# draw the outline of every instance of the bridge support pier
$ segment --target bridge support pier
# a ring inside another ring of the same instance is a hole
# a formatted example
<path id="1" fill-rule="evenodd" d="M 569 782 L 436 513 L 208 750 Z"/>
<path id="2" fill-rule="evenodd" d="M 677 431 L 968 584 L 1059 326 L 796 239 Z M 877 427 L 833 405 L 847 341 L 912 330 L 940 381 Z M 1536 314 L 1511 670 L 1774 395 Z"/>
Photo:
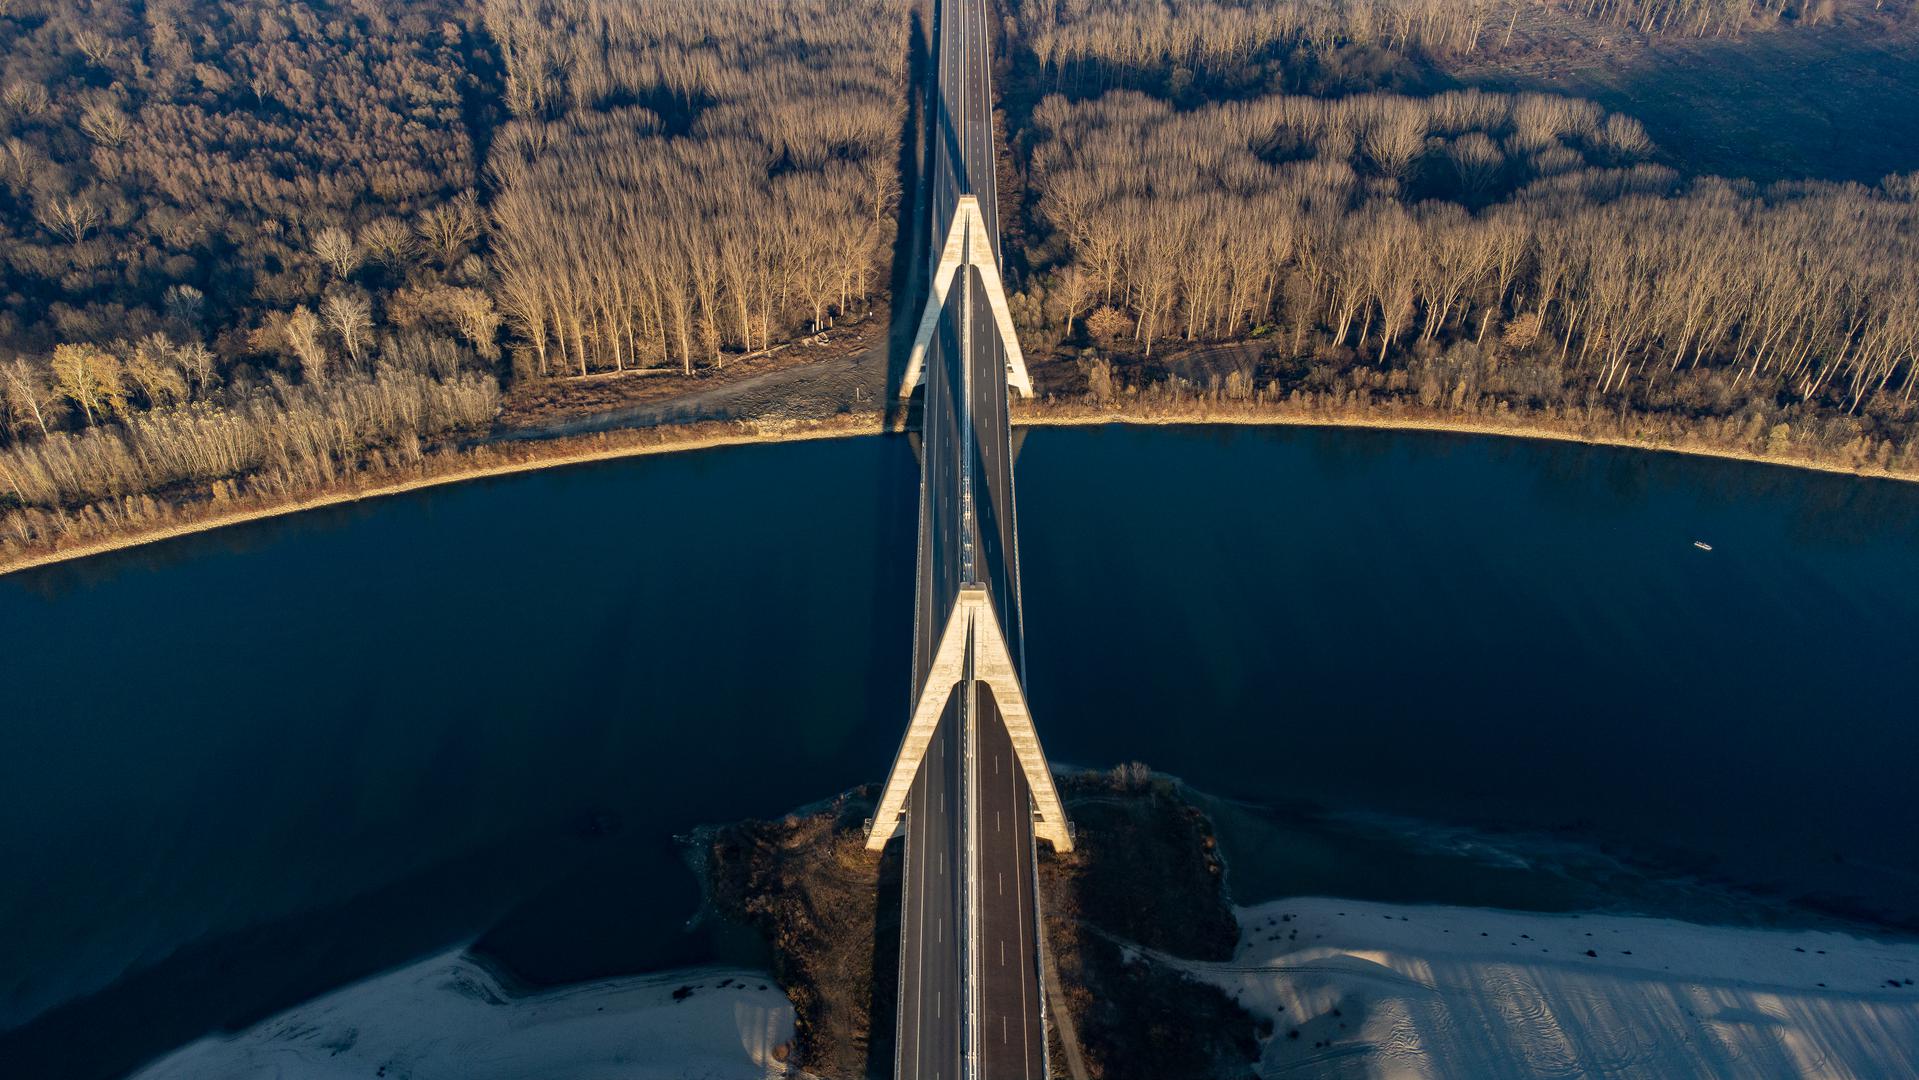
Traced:
<path id="1" fill-rule="evenodd" d="M 974 680 L 990 687 L 1032 795 L 1034 834 L 1062 852 L 1073 850 L 1071 830 L 1032 720 L 1007 643 L 985 588 L 978 586 L 963 586 L 946 625 L 866 838 L 869 850 L 882 850 L 906 812 L 906 802 L 920 764 L 951 694 L 964 689 L 969 656 Z"/>
<path id="2" fill-rule="evenodd" d="M 1024 397 L 1033 397 L 1033 388 L 1012 321 L 1003 283 L 976 196 L 966 194 L 959 199 L 909 357 L 899 395 L 906 398 L 923 380 L 925 359 L 946 300 L 959 273 L 969 267 L 977 269 L 1008 361 L 1007 383 Z"/>

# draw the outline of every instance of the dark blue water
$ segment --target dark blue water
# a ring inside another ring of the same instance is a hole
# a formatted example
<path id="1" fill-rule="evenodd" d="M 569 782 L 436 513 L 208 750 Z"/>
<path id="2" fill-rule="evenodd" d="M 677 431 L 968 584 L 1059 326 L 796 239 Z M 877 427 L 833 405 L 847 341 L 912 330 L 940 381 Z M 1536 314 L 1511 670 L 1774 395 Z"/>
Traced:
<path id="1" fill-rule="evenodd" d="M 1021 527 L 1031 698 L 1053 758 L 1100 763 L 1128 754 L 1222 796 L 1578 834 L 1656 860 L 1888 921 L 1919 921 L 1919 487 L 1681 456 L 1510 440 L 1325 430 L 1111 430 L 1034 434 L 1021 464 Z"/>
<path id="2" fill-rule="evenodd" d="M 674 837 L 701 823 L 774 813 L 883 776 L 906 711 L 916 467 L 903 439 L 859 439 L 648 458 L 470 484 L 229 530 L 0 580 L 0 1060 L 62 1075 L 114 1075 L 213 1028 L 239 1025 L 372 972 L 468 939 L 528 980 L 559 981 L 687 962 L 743 945 L 681 930 L 698 897 Z M 1448 436 L 1296 430 L 1079 429 L 1031 432 L 1019 462 L 1028 662 L 1035 713 L 1053 758 L 1093 766 L 1140 759 L 1226 797 L 1573 835 L 1633 856 L 1893 922 L 1919 920 L 1919 732 L 1912 683 L 1919 606 L 1919 488 L 1662 455 Z"/>

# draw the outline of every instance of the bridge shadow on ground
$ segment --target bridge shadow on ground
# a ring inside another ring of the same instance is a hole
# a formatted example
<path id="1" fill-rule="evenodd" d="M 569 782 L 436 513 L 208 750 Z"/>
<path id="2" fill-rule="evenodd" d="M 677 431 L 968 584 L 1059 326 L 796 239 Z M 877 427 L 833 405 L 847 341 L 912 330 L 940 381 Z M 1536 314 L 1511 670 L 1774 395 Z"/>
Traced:
<path id="1" fill-rule="evenodd" d="M 901 190 L 889 286 L 892 299 L 887 355 L 886 400 L 882 406 L 886 431 L 912 425 L 911 404 L 900 396 L 907 360 L 928 286 L 926 270 L 926 206 L 921 195 L 922 182 L 929 169 L 923 129 L 928 107 L 926 95 L 913 94 L 902 126 L 897 167 Z M 909 17 L 909 86 L 930 86 L 930 46 L 925 12 L 916 7 Z"/>
<path id="2" fill-rule="evenodd" d="M 872 945 L 872 975 L 869 999 L 869 1028 L 864 1075 L 872 1080 L 890 1080 L 894 1077 L 897 1030 L 898 977 L 903 879 L 903 844 L 890 844 L 882 853 L 878 872 L 874 935 Z"/>
<path id="3" fill-rule="evenodd" d="M 911 347 L 929 284 L 926 269 L 926 206 L 920 192 L 929 157 L 923 133 L 929 97 L 915 93 L 911 98 L 901 133 L 898 167 L 902 194 L 895 233 L 890 288 L 892 300 L 882 410 L 884 431 L 906 431 L 917 458 L 920 398 L 903 399 L 900 392 Z M 882 853 L 877 871 L 877 892 L 871 956 L 867 1046 L 863 1074 L 872 1080 L 891 1080 L 895 1075 L 903 882 L 903 844 L 891 844 Z M 916 4 L 909 17 L 908 86 L 931 87 L 928 7 Z M 895 507 L 910 496 L 889 475 L 878 497 L 882 506 Z M 899 550 L 910 558 L 916 548 L 908 544 Z M 910 492 L 911 505 L 917 507 L 918 491 Z M 876 595 L 896 600 L 882 588 Z M 901 702 L 905 711 L 910 712 L 912 701 Z"/>

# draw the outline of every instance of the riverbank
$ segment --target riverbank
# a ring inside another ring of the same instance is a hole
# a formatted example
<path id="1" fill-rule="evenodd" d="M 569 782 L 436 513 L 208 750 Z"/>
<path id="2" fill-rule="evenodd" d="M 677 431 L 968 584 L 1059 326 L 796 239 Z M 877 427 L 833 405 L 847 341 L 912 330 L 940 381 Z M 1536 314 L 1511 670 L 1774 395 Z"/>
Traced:
<path id="1" fill-rule="evenodd" d="M 1040 853 L 1051 1013 L 1055 1064 L 1077 1080 L 1198 1075 L 1463 1076 L 1609 1075 L 1627 1077 L 1775 1075 L 1919 1076 L 1919 944 L 1840 929 L 1777 929 L 1703 924 L 1642 914 L 1556 913 L 1303 895 L 1230 908 L 1214 825 L 1179 783 L 1135 765 L 1059 776 L 1082 843 L 1073 854 Z M 900 849 L 878 859 L 865 851 L 859 824 L 874 792 L 866 787 L 777 820 L 740 822 L 699 833 L 715 911 L 758 927 L 774 950 L 773 969 L 687 967 L 531 991 L 458 948 L 323 995 L 231 1034 L 211 1034 L 145 1065 L 134 1080 L 238 1080 L 268 1071 L 288 1077 L 407 1076 L 422 1080 L 535 1076 L 572 1080 L 884 1075 L 890 1067 Z"/>
<path id="2" fill-rule="evenodd" d="M 1482 906 L 1301 896 L 1231 907 L 1214 823 L 1180 783 L 1132 764 L 1104 772 L 1063 772 L 1059 779 L 1082 844 L 1073 854 L 1040 853 L 1053 1059 L 1074 1080 L 1201 1075 L 1539 1076 L 1919 1075 L 1919 944 L 1852 930 L 1711 925 L 1641 914 L 1518 911 Z M 882 859 L 865 852 L 860 823 L 874 796 L 869 786 L 775 820 L 741 822 L 699 832 L 714 913 L 758 927 L 773 950 L 773 969 L 683 967 L 532 991 L 458 948 L 333 991 L 234 1032 L 205 1036 L 144 1066 L 134 1080 L 238 1080 L 268 1071 L 291 1077 L 399 1076 L 485 1080 L 535 1074 L 557 1080 L 698 1076 L 728 1078 L 884 1075 L 890 1067 L 900 853 L 896 844 Z"/>
<path id="3" fill-rule="evenodd" d="M 97 505 L 79 513 L 55 518 L 65 528 L 47 541 L 29 544 L 13 536 L 0 538 L 0 575 L 289 514 L 397 495 L 432 487 L 559 467 L 638 456 L 732 446 L 879 434 L 883 418 L 875 412 L 801 421 L 716 421 L 612 431 L 540 441 L 499 441 L 426 453 L 405 464 L 379 465 L 346 475 L 336 484 L 312 492 L 286 493 L 267 491 L 236 494 L 228 481 L 173 501 L 131 496 L 110 505 Z"/>
<path id="4" fill-rule="evenodd" d="M 1714 458 L 1825 473 L 1919 483 L 1919 462 L 1879 465 L 1794 453 L 1775 454 L 1716 443 L 1702 438 L 1659 433 L 1603 430 L 1588 422 L 1539 417 L 1461 417 L 1440 412 L 1391 407 L 1324 408 L 1286 403 L 1237 402 L 1187 398 L 1153 405 L 1148 411 L 1070 403 L 1046 402 L 1015 409 L 1012 421 L 1015 426 L 1092 426 L 1112 424 L 1151 426 L 1229 425 L 1234 426 L 1353 428 L 1393 431 L 1421 431 L 1571 443 Z"/>
<path id="5" fill-rule="evenodd" d="M 513 433 L 475 445 L 418 453 L 398 464 L 379 461 L 320 490 L 307 492 L 249 491 L 241 495 L 231 480 L 172 497 L 131 496 L 71 513 L 12 512 L 36 515 L 31 529 L 9 518 L 12 535 L 0 535 L 0 575 L 277 516 L 405 493 L 429 487 L 577 464 L 660 453 L 884 433 L 889 422 L 879 410 L 829 413 L 813 418 L 747 416 L 611 429 L 547 439 L 528 439 Z M 1049 398 L 1014 405 L 1012 424 L 1023 427 L 1123 424 L 1150 426 L 1214 425 L 1355 428 L 1517 438 L 1673 453 L 1874 479 L 1919 482 L 1919 447 L 1842 455 L 1785 451 L 1776 453 L 1655 426 L 1653 416 L 1601 414 L 1575 419 L 1498 410 L 1494 415 L 1462 415 L 1403 404 L 1340 404 L 1254 397 L 1237 400 L 1207 392 L 1167 393 L 1155 388 L 1117 403 L 1096 405 L 1079 398 Z"/>

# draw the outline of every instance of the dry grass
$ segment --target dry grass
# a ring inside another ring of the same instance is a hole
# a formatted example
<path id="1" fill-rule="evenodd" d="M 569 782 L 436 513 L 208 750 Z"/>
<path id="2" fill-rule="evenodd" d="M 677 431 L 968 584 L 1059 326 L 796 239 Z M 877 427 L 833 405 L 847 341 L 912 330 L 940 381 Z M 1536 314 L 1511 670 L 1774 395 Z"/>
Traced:
<path id="1" fill-rule="evenodd" d="M 701 396 L 755 377 L 867 352 L 885 333 L 891 308 L 881 301 L 870 314 L 860 315 L 826 333 L 810 336 L 745 356 L 728 359 L 723 367 L 700 368 L 691 383 L 664 369 L 630 369 L 624 373 L 607 372 L 587 377 L 520 381 L 508 390 L 498 425 L 507 431 L 544 430 L 607 413 Z"/>

